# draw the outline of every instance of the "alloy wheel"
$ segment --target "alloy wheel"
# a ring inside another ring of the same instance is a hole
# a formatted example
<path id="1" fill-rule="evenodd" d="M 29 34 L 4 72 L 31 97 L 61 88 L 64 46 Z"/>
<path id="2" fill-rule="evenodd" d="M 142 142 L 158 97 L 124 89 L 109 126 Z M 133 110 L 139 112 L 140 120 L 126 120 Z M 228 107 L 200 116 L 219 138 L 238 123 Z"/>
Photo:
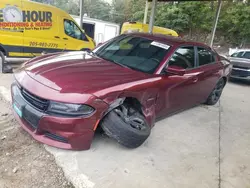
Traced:
<path id="1" fill-rule="evenodd" d="M 138 112 L 134 109 L 130 107 L 124 106 L 126 105 L 122 105 L 120 106 L 114 110 L 117 115 L 126 123 L 128 124 L 133 128 L 138 130 L 142 130 L 146 129 L 145 121 L 137 116 L 136 115 Z"/>
<path id="2" fill-rule="evenodd" d="M 222 80 L 220 80 L 217 84 L 212 93 L 212 94 L 211 98 L 213 102 L 217 102 L 219 99 L 222 93 L 224 86 L 224 81 Z"/>

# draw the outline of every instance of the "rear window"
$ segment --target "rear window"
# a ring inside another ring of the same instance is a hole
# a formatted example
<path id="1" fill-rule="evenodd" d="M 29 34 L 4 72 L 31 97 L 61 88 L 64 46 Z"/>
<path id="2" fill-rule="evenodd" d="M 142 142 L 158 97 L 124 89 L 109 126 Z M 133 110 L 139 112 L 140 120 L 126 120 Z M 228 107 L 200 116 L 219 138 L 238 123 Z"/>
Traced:
<path id="1" fill-rule="evenodd" d="M 199 62 L 199 66 L 201 66 L 213 63 L 215 62 L 215 58 L 212 51 L 209 50 L 205 48 L 199 47 L 198 48 L 198 54 Z"/>
<path id="2" fill-rule="evenodd" d="M 234 53 L 230 56 L 233 57 L 238 57 L 238 58 L 242 57 L 242 56 L 244 52 L 237 52 L 235 53 Z"/>
<path id="3" fill-rule="evenodd" d="M 250 50 L 249 52 L 245 52 L 243 56 L 243 58 L 245 58 L 250 59 Z"/>

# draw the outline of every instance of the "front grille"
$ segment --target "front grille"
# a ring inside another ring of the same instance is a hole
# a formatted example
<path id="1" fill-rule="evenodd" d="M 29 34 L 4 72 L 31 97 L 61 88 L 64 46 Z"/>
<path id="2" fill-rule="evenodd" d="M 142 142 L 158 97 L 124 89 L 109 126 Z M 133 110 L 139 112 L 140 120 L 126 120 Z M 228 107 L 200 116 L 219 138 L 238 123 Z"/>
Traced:
<path id="1" fill-rule="evenodd" d="M 233 65 L 233 68 L 238 68 L 248 70 L 250 68 L 239 66 Z"/>
<path id="2" fill-rule="evenodd" d="M 59 136 L 55 134 L 49 133 L 51 132 L 46 132 L 44 135 L 49 138 L 53 140 L 60 141 L 58 142 L 68 143 L 67 139 L 63 137 Z"/>
<path id="3" fill-rule="evenodd" d="M 249 71 L 239 70 L 234 70 L 233 68 L 231 75 L 235 76 L 246 77 L 250 76 L 250 72 Z"/>
<path id="4" fill-rule="evenodd" d="M 37 129 L 39 122 L 40 118 L 41 117 L 37 116 L 31 112 L 29 111 L 25 108 L 23 110 L 23 117 L 28 123 L 31 127 L 31 128 L 36 129 Z"/>
<path id="5" fill-rule="evenodd" d="M 43 111 L 47 110 L 49 103 L 49 101 L 41 98 L 32 94 L 31 93 L 24 89 L 21 90 L 22 95 L 27 102 L 38 109 Z"/>

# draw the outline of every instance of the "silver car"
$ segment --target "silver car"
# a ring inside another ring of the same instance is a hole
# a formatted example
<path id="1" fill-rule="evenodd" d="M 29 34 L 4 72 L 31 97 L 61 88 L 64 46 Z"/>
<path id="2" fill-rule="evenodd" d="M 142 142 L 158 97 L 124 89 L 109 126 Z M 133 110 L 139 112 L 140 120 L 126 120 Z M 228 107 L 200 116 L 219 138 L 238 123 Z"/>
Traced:
<path id="1" fill-rule="evenodd" d="M 232 54 L 229 58 L 233 66 L 233 69 L 230 77 L 233 78 L 246 80 L 250 80 L 250 49 L 243 49 L 245 50 L 240 50 Z"/>

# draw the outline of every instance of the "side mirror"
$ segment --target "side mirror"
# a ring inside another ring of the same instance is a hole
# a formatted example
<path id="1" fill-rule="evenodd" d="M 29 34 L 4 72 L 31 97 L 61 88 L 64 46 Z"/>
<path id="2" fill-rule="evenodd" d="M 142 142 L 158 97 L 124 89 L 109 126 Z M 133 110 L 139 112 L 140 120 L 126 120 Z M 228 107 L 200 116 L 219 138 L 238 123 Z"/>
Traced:
<path id="1" fill-rule="evenodd" d="M 186 70 L 183 68 L 178 66 L 172 65 L 168 66 L 165 70 L 165 72 L 170 73 L 168 74 L 183 76 L 185 74 Z"/>

